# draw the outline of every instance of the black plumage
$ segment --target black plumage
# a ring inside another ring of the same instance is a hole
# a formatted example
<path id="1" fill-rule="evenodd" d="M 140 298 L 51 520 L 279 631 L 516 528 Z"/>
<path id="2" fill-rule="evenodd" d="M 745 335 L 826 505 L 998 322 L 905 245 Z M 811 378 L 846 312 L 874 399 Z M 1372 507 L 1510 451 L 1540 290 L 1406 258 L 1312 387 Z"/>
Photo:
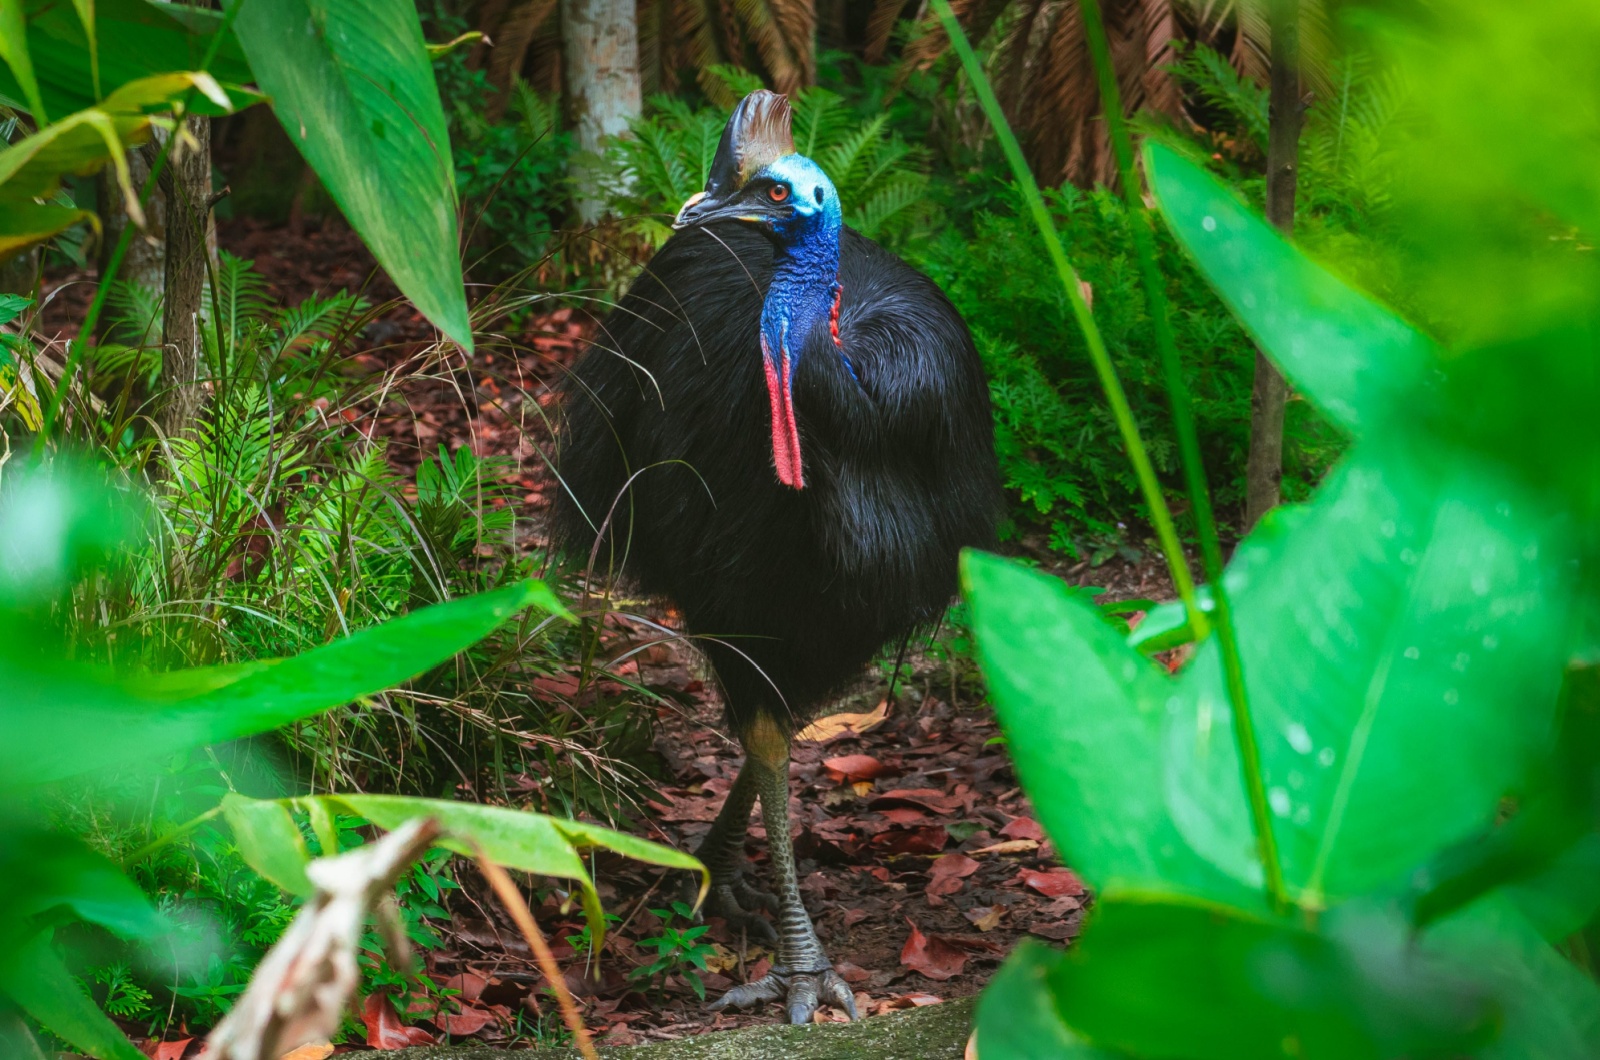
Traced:
<path id="1" fill-rule="evenodd" d="M 672 600 L 711 661 L 724 690 L 731 726 L 742 731 L 756 711 L 772 713 L 788 728 L 804 722 L 832 691 L 856 677 L 882 646 L 938 618 L 956 591 L 956 559 L 962 546 L 991 547 L 999 499 L 987 387 L 966 325 L 933 282 L 869 240 L 847 229 L 841 244 L 839 333 L 848 368 L 825 327 L 812 330 L 795 373 L 794 402 L 807 464 L 808 487 L 792 490 L 774 477 L 757 325 L 773 269 L 771 242 L 744 224 L 725 222 L 677 234 L 662 248 L 605 324 L 568 384 L 557 466 L 569 494 L 558 507 L 557 535 L 569 548 L 588 556 L 600 525 L 608 526 L 597 566 L 619 565 L 645 592 Z"/>
<path id="2" fill-rule="evenodd" d="M 565 386 L 556 460 L 565 491 L 556 509 L 555 538 L 567 551 L 676 604 L 723 689 L 729 723 L 749 755 L 699 855 L 713 872 L 712 910 L 760 934 L 773 934 L 751 903 L 777 913 L 779 962 L 765 978 L 730 991 L 718 1005 L 786 998 L 791 1020 L 803 1021 L 825 1000 L 854 1015 L 850 991 L 827 963 L 799 895 L 786 818 L 789 737 L 840 687 L 859 677 L 879 648 L 937 620 L 956 592 L 959 549 L 992 546 L 1000 500 L 987 387 L 968 328 L 937 286 L 886 250 L 840 224 L 837 196 L 823 174 L 787 144 L 788 110 L 781 97 L 758 92 L 735 112 L 706 189 L 679 213 L 680 231 L 658 252 L 604 325 Z M 759 794 L 780 893 L 765 897 L 742 883 L 739 866 L 749 814 Z"/>

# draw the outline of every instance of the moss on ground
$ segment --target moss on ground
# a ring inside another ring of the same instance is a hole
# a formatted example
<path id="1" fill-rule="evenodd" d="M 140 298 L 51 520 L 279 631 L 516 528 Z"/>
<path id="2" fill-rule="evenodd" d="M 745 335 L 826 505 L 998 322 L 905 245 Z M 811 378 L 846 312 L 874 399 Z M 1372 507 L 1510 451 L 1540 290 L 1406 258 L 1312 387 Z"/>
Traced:
<path id="1" fill-rule="evenodd" d="M 713 1033 L 675 1041 L 598 1050 L 606 1060 L 962 1060 L 973 1017 L 975 998 L 964 998 L 930 1006 L 882 1015 L 850 1024 L 824 1024 L 795 1026 L 780 1024 Z M 566 1049 L 508 1052 L 479 1045 L 411 1048 L 391 1055 L 408 1060 L 573 1060 L 578 1054 Z"/>

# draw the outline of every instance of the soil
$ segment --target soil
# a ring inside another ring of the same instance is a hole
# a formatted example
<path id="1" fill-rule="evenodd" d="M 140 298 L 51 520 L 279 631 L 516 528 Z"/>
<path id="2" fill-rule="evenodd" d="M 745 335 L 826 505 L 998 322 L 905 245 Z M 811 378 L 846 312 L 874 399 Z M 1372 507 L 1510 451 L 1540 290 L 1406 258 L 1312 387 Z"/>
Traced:
<path id="1" fill-rule="evenodd" d="M 911 645 L 912 676 L 891 693 L 883 674 L 867 675 L 794 750 L 790 806 L 803 890 L 826 950 L 853 989 L 864 1017 L 978 993 L 1013 944 L 1027 934 L 1066 945 L 1076 936 L 1089 896 L 1070 870 L 1062 869 L 1019 788 L 970 663 Z M 406 471 L 440 447 L 508 457 L 520 496 L 519 535 L 528 549 L 539 549 L 553 484 L 542 459 L 553 386 L 595 328 L 588 311 L 563 307 L 488 324 L 503 331 L 481 343 L 472 358 L 439 354 L 431 327 L 398 300 L 381 312 L 356 340 L 356 368 L 393 380 L 383 399 L 346 414 L 361 431 L 386 439 L 388 459 Z M 751 1013 L 708 1013 L 688 975 L 673 974 L 645 983 L 631 974 L 655 956 L 639 942 L 663 933 L 652 909 L 667 909 L 686 881 L 618 859 L 602 858 L 594 868 L 607 910 L 622 918 L 595 962 L 573 948 L 582 917 L 557 890 L 535 911 L 601 1044 L 632 1045 L 781 1020 L 778 1006 Z M 655 746 L 666 775 L 635 831 L 689 850 L 709 827 L 737 771 L 740 750 L 723 729 L 717 695 L 693 655 L 652 623 L 673 624 L 670 610 L 655 606 L 634 619 L 611 615 L 602 634 L 609 658 L 638 652 L 615 669 L 661 697 Z M 474 1041 L 505 1047 L 551 1043 L 560 1025 L 530 954 L 470 868 L 462 867 L 464 891 L 453 900 L 443 948 L 426 954 L 429 977 L 459 993 L 460 1013 L 426 1015 L 412 1002 L 417 1040 Z M 219 225 L 220 246 L 255 263 L 274 297 L 292 304 L 310 294 L 356 289 L 377 304 L 396 296 L 354 233 L 334 218 L 296 232 L 239 219 Z M 1171 597 L 1170 582 L 1157 564 L 1117 557 L 1098 567 L 1063 563 L 1032 540 L 1015 545 L 1072 583 L 1104 586 L 1110 599 Z M 766 971 L 773 954 L 713 917 L 704 940 L 714 947 L 699 978 L 710 997 Z M 93 291 L 82 274 L 49 276 L 41 332 L 66 339 Z M 758 819 L 747 850 L 758 875 L 767 867 Z M 161 1051 L 164 1060 L 198 1051 L 198 1038 L 186 1052 Z M 843 1021 L 842 1014 L 824 1008 L 818 1021 Z M 845 728 L 840 715 L 861 715 Z"/>

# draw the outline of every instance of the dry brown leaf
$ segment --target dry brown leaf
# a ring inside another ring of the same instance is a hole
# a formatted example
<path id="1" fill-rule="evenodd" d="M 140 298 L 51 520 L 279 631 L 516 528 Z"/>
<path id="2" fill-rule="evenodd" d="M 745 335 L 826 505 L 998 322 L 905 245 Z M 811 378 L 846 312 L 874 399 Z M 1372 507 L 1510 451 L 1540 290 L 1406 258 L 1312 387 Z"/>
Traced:
<path id="1" fill-rule="evenodd" d="M 1029 839 L 1016 839 L 1003 841 L 970 851 L 969 854 L 974 856 L 986 854 L 1013 854 L 1030 852 L 1038 849 L 1040 845 L 1038 841 Z"/>
<path id="2" fill-rule="evenodd" d="M 800 732 L 795 738 L 825 743 L 851 735 L 861 735 L 879 726 L 888 718 L 888 700 L 882 700 L 872 711 L 864 713 L 844 713 L 828 716 L 814 721 Z"/>

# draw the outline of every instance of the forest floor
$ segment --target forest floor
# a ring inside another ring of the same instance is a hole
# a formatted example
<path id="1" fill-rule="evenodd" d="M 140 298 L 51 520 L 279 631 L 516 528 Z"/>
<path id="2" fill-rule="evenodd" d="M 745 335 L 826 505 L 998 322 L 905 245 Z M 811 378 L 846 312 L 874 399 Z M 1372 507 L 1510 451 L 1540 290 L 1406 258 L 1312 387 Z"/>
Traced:
<path id="1" fill-rule="evenodd" d="M 911 676 L 890 699 L 885 675 L 870 674 L 794 745 L 790 808 L 804 894 L 825 947 L 867 1016 L 977 993 L 1015 942 L 1027 934 L 1063 944 L 1076 936 L 1087 898 L 1080 880 L 1058 860 L 1024 798 L 969 663 L 934 657 L 912 645 Z M 519 497 L 518 534 L 529 550 L 544 546 L 544 517 L 554 486 L 540 456 L 553 386 L 595 328 L 591 317 L 567 307 L 523 314 L 512 331 L 481 342 L 473 358 L 442 361 L 427 354 L 431 330 L 409 306 L 381 315 L 356 342 L 355 370 L 390 374 L 394 387 L 364 410 L 359 429 L 386 442 L 389 460 L 408 472 L 440 446 L 511 458 Z M 581 915 L 552 894 L 538 913 L 589 1025 L 603 1044 L 630 1045 L 782 1019 L 777 1007 L 750 1013 L 709 1013 L 682 974 L 647 987 L 629 975 L 656 955 L 639 943 L 663 933 L 656 910 L 681 897 L 683 878 L 605 857 L 595 873 L 607 911 L 620 917 L 596 962 L 580 951 Z M 464 1040 L 524 1047 L 559 1040 L 559 1025 L 530 954 L 475 875 L 465 871 L 449 924 L 435 924 L 446 944 L 426 954 L 428 976 L 458 994 L 458 1012 L 399 1021 L 387 995 L 369 998 L 362 1013 L 372 1047 Z M 710 826 L 736 774 L 741 755 L 722 725 L 717 693 L 688 649 L 655 642 L 624 664 L 624 673 L 660 696 L 655 747 L 666 779 L 648 799 L 642 830 L 651 838 L 690 850 Z M 356 236 L 336 220 L 297 233 L 242 220 L 219 225 L 220 246 L 255 263 L 275 298 L 292 305 L 309 294 L 357 289 L 376 302 L 394 295 Z M 1170 584 L 1160 566 L 1114 558 L 1103 565 L 1068 564 L 1025 541 L 1016 546 L 1072 583 L 1103 586 L 1109 599 L 1171 598 Z M 767 971 L 774 954 L 713 917 L 707 937 L 714 947 L 702 980 L 709 997 Z M 59 274 L 48 285 L 43 330 L 62 333 L 83 316 L 89 285 Z M 606 656 L 615 659 L 661 636 L 646 624 L 614 615 L 604 625 Z M 159 1060 L 181 1060 L 198 1052 L 200 1039 L 187 1044 L 146 1042 L 145 1052 Z M 766 868 L 762 827 L 755 823 L 747 850 L 758 875 Z M 672 612 L 655 606 L 642 614 L 671 626 Z M 844 1019 L 826 1008 L 818 1020 Z"/>

